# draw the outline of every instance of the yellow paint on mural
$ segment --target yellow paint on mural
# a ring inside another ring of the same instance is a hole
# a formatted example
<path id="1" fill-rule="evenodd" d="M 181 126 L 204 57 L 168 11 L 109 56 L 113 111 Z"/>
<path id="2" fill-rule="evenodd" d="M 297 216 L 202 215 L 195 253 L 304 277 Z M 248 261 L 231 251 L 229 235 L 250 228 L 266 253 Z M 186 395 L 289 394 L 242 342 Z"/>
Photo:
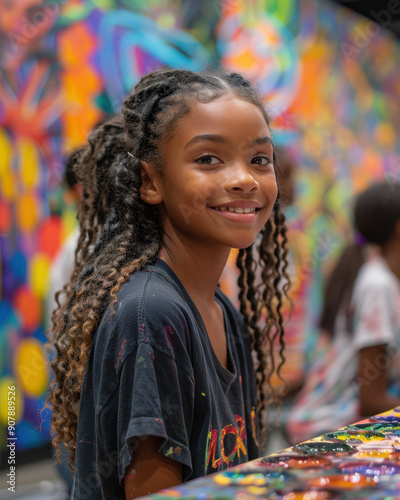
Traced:
<path id="1" fill-rule="evenodd" d="M 15 195 L 15 190 L 14 179 L 12 173 L 8 170 L 3 176 L 1 179 L 0 185 L 1 187 L 1 191 L 6 199 L 10 201 L 14 199 Z"/>
<path id="2" fill-rule="evenodd" d="M 23 406 L 24 402 L 21 396 L 21 392 L 16 380 L 10 377 L 5 377 L 0 379 L 0 401 L 5 402 L 10 402 L 10 405 L 4 403 L 0 405 L 0 424 L 4 425 L 8 425 L 8 410 L 14 411 L 15 415 L 10 414 L 11 417 L 15 419 L 16 423 L 20 420 L 23 413 Z M 12 402 L 16 404 L 14 406 Z"/>
<path id="3" fill-rule="evenodd" d="M 47 362 L 43 352 L 43 344 L 33 338 L 27 338 L 20 342 L 15 352 L 14 359 L 14 369 L 21 387 L 28 396 L 34 398 L 38 398 L 44 394 L 48 385 L 49 379 Z"/>
<path id="4" fill-rule="evenodd" d="M 49 257 L 45 254 L 41 253 L 36 253 L 32 258 L 30 262 L 30 281 L 31 287 L 35 295 L 42 299 L 45 298 L 48 291 L 48 282 L 50 265 L 50 261 Z"/>
<path id="5" fill-rule="evenodd" d="M 38 165 L 40 164 L 40 160 L 38 151 L 37 147 L 34 142 L 28 139 L 22 138 L 17 143 L 17 149 L 19 152 L 19 162 L 21 175 L 21 179 L 25 186 L 25 187 L 29 189 L 34 187 L 37 183 L 38 177 Z"/>
<path id="6" fill-rule="evenodd" d="M 35 226 L 37 219 L 37 213 L 35 199 L 34 195 L 31 193 L 27 193 L 21 196 L 20 196 L 17 202 L 17 220 L 19 228 L 24 232 L 33 230 Z"/>
<path id="7" fill-rule="evenodd" d="M 4 129 L 0 129 L 0 153 L 1 151 L 0 158 L 0 179 L 4 178 L 5 175 L 9 173 L 10 169 L 11 155 L 12 151 L 9 139 Z"/>

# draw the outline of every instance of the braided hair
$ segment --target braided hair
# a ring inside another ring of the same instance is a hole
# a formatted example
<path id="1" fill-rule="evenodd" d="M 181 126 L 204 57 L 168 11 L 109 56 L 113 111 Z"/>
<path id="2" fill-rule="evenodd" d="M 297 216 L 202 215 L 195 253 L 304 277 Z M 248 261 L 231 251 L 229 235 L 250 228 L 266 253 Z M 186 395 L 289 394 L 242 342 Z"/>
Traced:
<path id="1" fill-rule="evenodd" d="M 75 458 L 75 451 L 81 384 L 93 337 L 105 310 L 116 303 L 118 291 L 132 274 L 156 262 L 163 240 L 163 230 L 158 207 L 143 202 L 140 195 L 141 183 L 141 161 L 147 161 L 161 172 L 164 165 L 160 145 L 170 137 L 178 121 L 190 111 L 192 102 L 210 102 L 229 92 L 241 99 L 256 105 L 262 113 L 268 126 L 270 121 L 260 98 L 249 82 L 236 73 L 227 74 L 219 72 L 197 74 L 187 70 L 161 69 L 144 76 L 126 99 L 122 111 L 122 117 L 103 123 L 89 136 L 89 143 L 77 156 L 75 170 L 84 190 L 78 214 L 81 230 L 71 282 L 64 289 L 65 299 L 53 316 L 53 343 L 57 352 L 52 364 L 55 376 L 50 388 L 48 403 L 52 410 L 53 443 L 59 456 L 60 443 L 64 442 L 70 453 L 70 469 Z M 281 314 L 282 294 L 286 295 L 287 288 L 280 283 L 282 278 L 287 279 L 287 244 L 285 218 L 280 209 L 278 196 L 271 218 L 262 230 L 259 251 L 263 282 L 255 286 L 255 267 L 257 263 L 253 256 L 253 245 L 239 252 L 238 259 L 241 309 L 256 353 L 257 399 L 260 430 L 263 435 L 263 415 L 269 395 L 275 401 L 279 396 L 272 391 L 269 380 L 274 367 L 273 342 L 278 337 L 281 346 L 279 370 L 284 361 L 283 319 Z M 262 329 L 259 325 L 263 307 L 267 307 L 266 322 Z"/>

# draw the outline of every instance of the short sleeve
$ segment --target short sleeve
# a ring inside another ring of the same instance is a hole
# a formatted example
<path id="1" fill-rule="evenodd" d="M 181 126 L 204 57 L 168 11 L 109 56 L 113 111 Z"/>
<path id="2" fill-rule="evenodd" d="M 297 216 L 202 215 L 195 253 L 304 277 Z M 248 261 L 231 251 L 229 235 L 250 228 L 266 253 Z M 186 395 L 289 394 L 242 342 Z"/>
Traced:
<path id="1" fill-rule="evenodd" d="M 192 468 L 191 455 L 189 449 L 194 406 L 194 384 L 192 378 L 182 367 L 178 366 L 174 358 L 164 352 L 154 349 L 148 342 L 143 342 L 124 360 L 120 373 L 118 404 L 118 420 L 117 424 L 118 442 L 118 473 L 121 486 L 123 486 L 126 468 L 130 463 L 134 452 L 147 435 L 161 437 L 160 453 L 184 465 L 184 478 L 190 475 Z"/>
<path id="2" fill-rule="evenodd" d="M 353 298 L 354 312 L 354 345 L 359 350 L 365 347 L 391 343 L 395 341 L 395 334 L 391 320 L 393 304 L 390 289 L 384 281 L 373 283 L 364 283 L 355 289 Z"/>

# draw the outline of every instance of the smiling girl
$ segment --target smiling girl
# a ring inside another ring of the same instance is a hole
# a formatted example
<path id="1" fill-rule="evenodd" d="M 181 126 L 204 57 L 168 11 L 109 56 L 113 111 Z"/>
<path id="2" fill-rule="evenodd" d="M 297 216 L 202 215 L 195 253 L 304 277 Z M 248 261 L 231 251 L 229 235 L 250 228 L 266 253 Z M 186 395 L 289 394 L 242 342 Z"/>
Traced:
<path id="1" fill-rule="evenodd" d="M 75 471 L 73 499 L 114 499 L 133 498 L 257 458 L 264 431 L 262 423 L 268 397 L 275 399 L 269 383 L 273 338 L 279 337 L 283 351 L 282 280 L 286 278 L 286 232 L 275 175 L 273 146 L 268 115 L 254 89 L 239 74 L 195 73 L 184 70 L 163 69 L 144 76 L 124 103 L 122 126 L 126 135 L 116 137 L 108 155 L 115 157 L 105 179 L 99 163 L 93 156 L 93 143 L 82 155 L 75 169 L 83 185 L 85 210 L 80 211 L 81 242 L 89 242 L 94 233 L 89 221 L 105 220 L 103 229 L 98 232 L 92 253 L 77 251 L 76 268 L 80 273 L 54 320 L 54 344 L 58 353 L 52 364 L 55 376 L 50 395 L 55 446 L 65 441 Z M 240 248 L 238 259 L 241 313 L 237 312 L 217 286 L 231 248 Z M 102 183 L 104 203 L 90 203 Z M 255 286 L 255 266 L 260 265 L 263 284 Z M 262 308 L 267 310 L 265 327 L 258 328 Z M 253 260 L 255 241 L 259 247 L 259 263 Z"/>

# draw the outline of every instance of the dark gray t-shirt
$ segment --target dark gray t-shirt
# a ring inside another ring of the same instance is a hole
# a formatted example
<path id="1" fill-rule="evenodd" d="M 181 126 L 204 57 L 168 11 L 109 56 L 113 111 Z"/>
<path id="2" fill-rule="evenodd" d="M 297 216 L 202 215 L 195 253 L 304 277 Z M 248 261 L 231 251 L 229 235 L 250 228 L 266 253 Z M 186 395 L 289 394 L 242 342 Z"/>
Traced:
<path id="1" fill-rule="evenodd" d="M 184 481 L 222 470 L 258 457 L 258 429 L 255 411 L 256 399 L 256 385 L 252 359 L 250 338 L 244 326 L 242 318 L 224 294 L 217 288 L 215 296 L 223 310 L 228 349 L 228 369 L 224 368 L 214 353 L 201 316 L 178 278 L 164 261 L 158 260 L 156 264 L 132 276 L 119 292 L 114 314 L 109 310 L 104 316 L 94 338 L 82 385 L 75 464 L 76 470 L 72 498 L 81 500 L 92 499 L 123 499 L 125 470 L 139 444 L 149 435 L 161 437 L 159 452 L 183 464 Z"/>

